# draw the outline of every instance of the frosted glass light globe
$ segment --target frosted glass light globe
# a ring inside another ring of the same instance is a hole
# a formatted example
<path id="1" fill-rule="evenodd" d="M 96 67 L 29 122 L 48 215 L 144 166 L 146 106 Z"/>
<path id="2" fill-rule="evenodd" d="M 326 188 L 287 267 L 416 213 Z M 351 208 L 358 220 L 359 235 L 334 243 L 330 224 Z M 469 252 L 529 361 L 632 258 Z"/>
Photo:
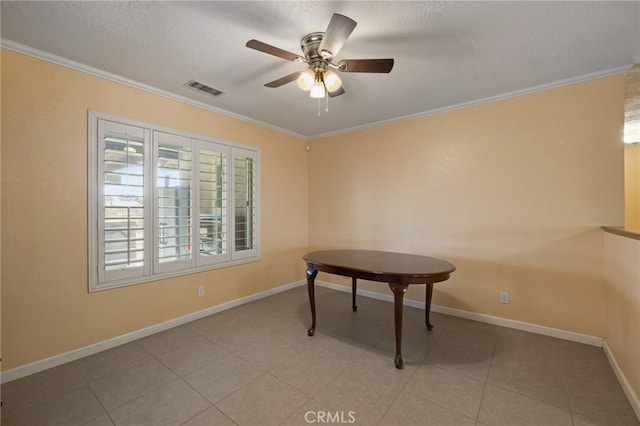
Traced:
<path id="1" fill-rule="evenodd" d="M 327 91 L 332 92 L 338 90 L 341 86 L 342 82 L 339 76 L 335 72 L 331 70 L 327 70 L 324 74 L 324 81 Z"/>
<path id="2" fill-rule="evenodd" d="M 323 98 L 325 95 L 325 89 L 324 85 L 322 81 L 316 81 L 313 85 L 311 89 L 310 96 L 312 98 Z"/>
<path id="3" fill-rule="evenodd" d="M 315 77 L 314 72 L 310 69 L 308 69 L 302 72 L 301 72 L 297 79 L 297 84 L 299 88 L 305 91 L 310 91 L 314 83 Z"/>

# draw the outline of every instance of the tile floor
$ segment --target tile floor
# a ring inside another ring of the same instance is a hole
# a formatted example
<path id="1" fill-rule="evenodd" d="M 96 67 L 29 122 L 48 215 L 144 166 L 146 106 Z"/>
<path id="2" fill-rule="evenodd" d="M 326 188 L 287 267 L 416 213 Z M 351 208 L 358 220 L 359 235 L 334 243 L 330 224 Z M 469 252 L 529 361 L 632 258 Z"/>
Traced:
<path id="1" fill-rule="evenodd" d="M 305 335 L 310 319 L 305 286 L 216 314 L 108 351 L 5 384 L 2 388 L 2 426 L 73 425 L 301 425 L 310 424 L 499 426 L 533 425 L 618 426 L 639 424 L 601 348 L 593 347 L 433 313 L 434 330 L 428 333 L 423 325 L 423 311 L 405 308 L 403 353 L 406 369 L 397 371 L 393 364 L 394 341 L 392 304 L 360 296 L 358 313 L 351 312 L 350 294 L 317 287 L 318 323 L 315 337 Z"/>

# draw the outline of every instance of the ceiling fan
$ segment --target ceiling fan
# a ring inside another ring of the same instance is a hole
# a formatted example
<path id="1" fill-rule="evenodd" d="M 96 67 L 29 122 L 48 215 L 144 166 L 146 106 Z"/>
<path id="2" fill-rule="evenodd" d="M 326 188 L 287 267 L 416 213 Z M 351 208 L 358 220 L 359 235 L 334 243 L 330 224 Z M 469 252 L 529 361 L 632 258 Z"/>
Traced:
<path id="1" fill-rule="evenodd" d="M 275 88 L 296 80 L 299 88 L 310 92 L 311 98 L 323 98 L 327 93 L 331 98 L 345 93 L 341 79 L 335 71 L 344 72 L 388 73 L 393 69 L 394 59 L 344 59 L 334 63 L 333 61 L 358 23 L 342 14 L 333 14 L 329 24 L 325 32 L 315 32 L 305 35 L 301 40 L 301 47 L 304 57 L 273 46 L 254 39 L 250 40 L 246 43 L 247 47 L 288 60 L 307 64 L 308 68 L 301 72 L 295 72 L 265 84 L 266 87 Z"/>

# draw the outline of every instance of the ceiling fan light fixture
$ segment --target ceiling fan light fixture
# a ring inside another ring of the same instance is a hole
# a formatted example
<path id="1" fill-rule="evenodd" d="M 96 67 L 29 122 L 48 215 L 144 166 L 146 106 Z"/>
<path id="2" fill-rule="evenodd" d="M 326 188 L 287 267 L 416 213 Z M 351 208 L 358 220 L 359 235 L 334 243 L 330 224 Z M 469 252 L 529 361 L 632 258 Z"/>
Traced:
<path id="1" fill-rule="evenodd" d="M 310 97 L 313 98 L 324 98 L 325 96 L 325 89 L 324 85 L 322 81 L 316 81 L 310 91 Z"/>
<path id="2" fill-rule="evenodd" d="M 315 73 L 310 69 L 301 72 L 297 80 L 297 84 L 299 88 L 305 91 L 310 91 L 314 85 L 315 77 Z"/>
<path id="3" fill-rule="evenodd" d="M 313 32 L 302 37 L 300 44 L 303 56 L 298 55 L 254 39 L 247 41 L 246 47 L 290 61 L 306 63 L 308 68 L 301 72 L 293 72 L 283 77 L 264 84 L 265 87 L 274 88 L 282 86 L 295 80 L 299 88 L 304 91 L 310 92 L 310 97 L 319 99 L 325 97 L 328 105 L 328 97 L 340 96 L 346 93 L 342 86 L 341 78 L 335 72 L 376 73 L 389 73 L 393 67 L 394 62 L 393 58 L 373 59 L 343 59 L 334 64 L 333 60 L 338 54 L 357 24 L 354 20 L 343 15 L 334 13 L 325 32 Z"/>
<path id="4" fill-rule="evenodd" d="M 339 89 L 342 85 L 341 79 L 338 74 L 331 70 L 326 70 L 324 74 L 323 78 L 326 88 L 329 92 L 333 92 Z"/>
<path id="5" fill-rule="evenodd" d="M 314 82 L 310 92 L 310 98 L 321 98 L 325 97 L 324 71 L 322 68 L 316 68 L 314 76 Z"/>

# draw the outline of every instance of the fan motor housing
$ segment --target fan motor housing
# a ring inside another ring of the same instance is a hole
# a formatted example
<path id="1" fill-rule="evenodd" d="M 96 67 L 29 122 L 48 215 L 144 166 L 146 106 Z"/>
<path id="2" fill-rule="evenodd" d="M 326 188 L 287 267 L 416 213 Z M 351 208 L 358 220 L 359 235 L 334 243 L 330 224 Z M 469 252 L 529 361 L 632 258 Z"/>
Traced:
<path id="1" fill-rule="evenodd" d="M 307 62 L 312 63 L 318 61 L 326 61 L 327 58 L 323 57 L 318 50 L 324 36 L 324 32 L 314 32 L 304 36 L 301 40 L 301 48 L 307 60 Z"/>

